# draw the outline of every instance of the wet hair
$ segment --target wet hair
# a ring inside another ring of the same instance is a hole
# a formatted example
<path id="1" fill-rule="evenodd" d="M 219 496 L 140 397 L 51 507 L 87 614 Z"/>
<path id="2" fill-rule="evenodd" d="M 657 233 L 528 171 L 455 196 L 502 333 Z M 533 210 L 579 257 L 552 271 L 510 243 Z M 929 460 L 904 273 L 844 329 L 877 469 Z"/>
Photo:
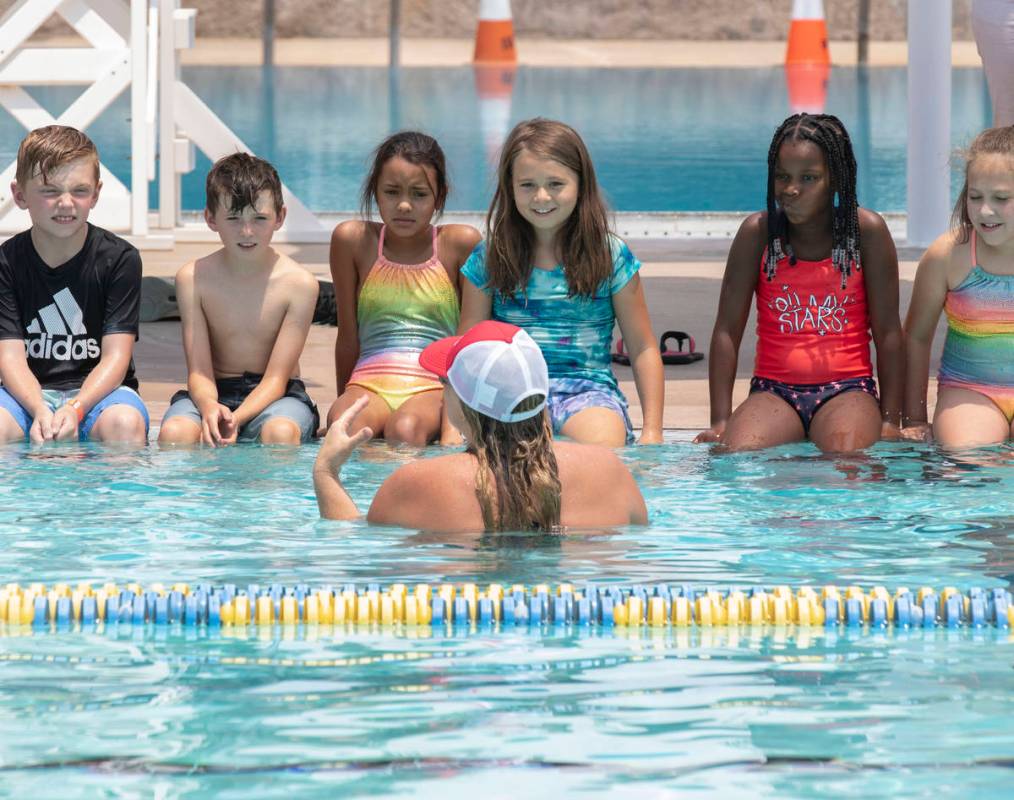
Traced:
<path id="1" fill-rule="evenodd" d="M 370 218 L 373 205 L 377 195 L 381 173 L 384 166 L 391 158 L 399 157 L 416 166 L 429 167 L 433 170 L 436 183 L 429 186 L 435 201 L 435 210 L 438 215 L 443 211 L 449 191 L 445 155 L 436 139 L 424 133 L 416 131 L 401 131 L 386 138 L 374 151 L 372 166 L 362 186 L 360 199 L 361 215 L 366 219 Z M 429 174 L 425 176 L 429 183 Z"/>
<path id="2" fill-rule="evenodd" d="M 1000 155 L 1008 157 L 1012 163 L 1012 171 L 1014 171 L 1014 125 L 988 129 L 980 133 L 963 154 L 965 163 L 964 172 L 964 182 L 953 211 L 953 223 L 956 230 L 956 238 L 959 243 L 968 242 L 973 226 L 967 211 L 968 191 L 968 175 L 970 167 L 976 158 L 983 155 Z"/>
<path id="3" fill-rule="evenodd" d="M 820 148 L 824 155 L 828 169 L 833 199 L 832 212 L 832 262 L 841 275 L 843 289 L 852 272 L 861 270 L 860 237 L 856 191 L 857 167 L 851 140 L 842 122 L 834 115 L 801 113 L 789 117 L 776 130 L 768 152 L 767 207 L 767 252 L 764 269 L 767 280 L 774 280 L 778 262 L 787 257 L 793 265 L 796 260 L 788 235 L 788 221 L 783 210 L 777 206 L 774 189 L 776 166 L 781 147 L 786 142 L 811 142 Z"/>
<path id="4" fill-rule="evenodd" d="M 230 212 L 239 213 L 246 207 L 255 208 L 258 197 L 264 191 L 270 191 L 276 215 L 282 211 L 283 199 L 280 177 L 274 167 L 268 162 L 248 153 L 238 152 L 217 160 L 206 177 L 206 208 L 213 214 L 217 212 L 222 198 L 228 198 Z"/>
<path id="5" fill-rule="evenodd" d="M 461 409 L 469 428 L 467 451 L 477 458 L 476 491 L 486 531 L 540 531 L 551 532 L 560 531 L 561 487 L 548 414 L 545 410 L 531 418 L 515 422 L 500 422 L 461 403 Z M 545 400 L 541 394 L 524 399 L 513 409 L 514 413 L 533 409 Z"/>
<path id="6" fill-rule="evenodd" d="M 578 196 L 575 208 L 558 233 L 557 244 L 570 295 L 591 297 L 612 274 L 612 261 L 606 205 L 598 186 L 593 165 L 586 146 L 577 132 L 562 122 L 535 117 L 520 123 L 511 131 L 501 151 L 497 172 L 497 187 L 486 219 L 487 239 L 486 262 L 489 286 L 503 296 L 512 296 L 525 290 L 532 271 L 535 235 L 531 225 L 521 216 L 514 199 L 513 175 L 515 161 L 522 151 L 543 159 L 552 159 L 578 175 Z"/>
<path id="7" fill-rule="evenodd" d="M 38 172 L 45 183 L 49 174 L 74 161 L 81 159 L 88 159 L 93 163 L 96 185 L 99 181 L 99 158 L 96 146 L 86 134 L 72 127 L 57 125 L 49 125 L 31 131 L 21 142 L 17 156 L 15 180 L 22 188 Z"/>

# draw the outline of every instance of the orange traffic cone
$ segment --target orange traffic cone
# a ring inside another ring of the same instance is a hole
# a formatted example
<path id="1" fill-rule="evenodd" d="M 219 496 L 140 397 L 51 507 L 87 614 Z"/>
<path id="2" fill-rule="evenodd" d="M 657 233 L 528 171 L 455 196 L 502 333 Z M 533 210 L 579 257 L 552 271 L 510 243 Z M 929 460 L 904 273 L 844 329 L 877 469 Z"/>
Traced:
<path id="1" fill-rule="evenodd" d="M 785 62 L 786 66 L 805 64 L 829 65 L 830 61 L 824 12 L 822 0 L 794 0 Z"/>
<path id="2" fill-rule="evenodd" d="M 786 78 L 790 108 L 793 113 L 822 113 L 825 107 L 828 81 L 830 72 L 830 61 L 824 12 L 822 0 L 794 0 L 785 64 Z"/>
<path id="3" fill-rule="evenodd" d="M 480 0 L 479 16 L 473 60 L 477 63 L 492 62 L 516 62 L 517 58 L 515 48 L 510 0 Z"/>

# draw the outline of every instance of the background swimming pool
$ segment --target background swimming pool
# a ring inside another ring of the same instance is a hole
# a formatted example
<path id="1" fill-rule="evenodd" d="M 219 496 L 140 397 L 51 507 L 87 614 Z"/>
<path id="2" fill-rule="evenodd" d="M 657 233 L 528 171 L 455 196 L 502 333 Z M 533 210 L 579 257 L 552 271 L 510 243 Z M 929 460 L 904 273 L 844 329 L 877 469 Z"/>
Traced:
<path id="1" fill-rule="evenodd" d="M 1014 735 L 1014 638 L 992 629 L 827 636 L 819 630 L 664 632 L 658 635 L 513 632 L 493 636 L 261 633 L 215 635 L 172 630 L 3 636 L 0 640 L 0 796 L 84 796 L 228 797 L 441 796 L 602 794 L 631 798 L 716 793 L 774 797 L 855 796 L 1009 796 Z M 880 444 L 863 457 L 829 459 L 802 445 L 759 454 L 722 457 L 682 440 L 664 448 L 623 451 L 647 496 L 653 527 L 553 537 L 448 537 L 318 520 L 308 476 L 314 452 L 241 447 L 211 452 L 114 452 L 94 447 L 0 450 L 0 583 L 67 580 L 260 582 L 541 581 L 661 582 L 735 586 L 812 583 L 1009 587 L 1014 576 L 1013 450 L 1007 446 L 960 458 L 917 445 Z M 347 468 L 347 485 L 363 507 L 387 473 L 411 456 L 371 445 Z"/>
<path id="2" fill-rule="evenodd" d="M 515 77 L 509 124 L 537 115 L 559 118 L 577 127 L 588 143 L 611 204 L 619 211 L 749 211 L 763 205 L 767 150 L 773 130 L 790 111 L 783 69 L 556 69 L 520 67 Z M 453 184 L 449 210 L 485 210 L 491 195 L 490 162 L 472 68 L 403 69 L 395 74 L 384 68 L 192 67 L 183 70 L 184 81 L 256 152 L 275 163 L 288 186 L 313 210 L 347 211 L 358 207 L 357 195 L 371 149 L 391 131 L 416 126 L 436 135 L 447 153 Z M 830 73 L 826 110 L 843 118 L 854 140 L 859 168 L 859 202 L 880 211 L 904 211 L 906 203 L 907 84 L 905 68 L 837 68 Z M 959 148 L 992 122 L 989 99 L 981 69 L 953 69 L 952 142 Z M 123 181 L 129 180 L 129 103 L 124 96 L 89 128 L 107 164 Z M 210 163 L 201 155 L 195 171 L 183 178 L 183 208 L 203 209 L 204 177 Z M 24 131 L 6 112 L 0 112 L 0 158 L 13 159 Z M 30 88 L 40 103 L 57 114 L 80 93 L 72 89 Z"/>

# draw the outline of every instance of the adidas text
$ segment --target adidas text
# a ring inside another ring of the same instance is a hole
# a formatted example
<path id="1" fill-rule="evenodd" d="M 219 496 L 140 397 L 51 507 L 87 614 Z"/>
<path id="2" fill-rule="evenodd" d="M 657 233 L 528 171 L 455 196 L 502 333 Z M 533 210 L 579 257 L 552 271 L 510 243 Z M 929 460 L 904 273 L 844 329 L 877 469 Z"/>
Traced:
<path id="1" fill-rule="evenodd" d="M 80 361 L 99 358 L 101 354 L 99 342 L 93 338 L 74 337 L 70 335 L 64 336 L 54 336 L 44 333 L 42 336 L 25 340 L 26 349 L 28 357 L 39 359 L 52 359 L 60 361 Z"/>

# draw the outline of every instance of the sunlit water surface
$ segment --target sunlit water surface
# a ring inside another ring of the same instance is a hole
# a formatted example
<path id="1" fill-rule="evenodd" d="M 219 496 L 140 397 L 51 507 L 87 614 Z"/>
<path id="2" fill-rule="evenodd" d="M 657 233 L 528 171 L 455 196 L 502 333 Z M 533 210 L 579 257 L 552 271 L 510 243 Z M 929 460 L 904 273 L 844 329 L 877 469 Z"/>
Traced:
<path id="1" fill-rule="evenodd" d="M 867 796 L 1009 796 L 1014 752 L 1012 645 L 1006 631 L 831 632 L 789 629 L 582 633 L 536 629 L 495 633 L 299 631 L 201 632 L 109 629 L 91 633 L 5 634 L 0 640 L 0 796 L 58 796 L 292 797 L 376 795 L 469 797 L 502 789 L 514 796 L 607 792 L 616 798 L 720 792 L 782 797 L 844 792 Z M 0 572 L 3 581 L 278 582 L 524 582 L 679 583 L 727 587 L 815 584 L 1009 586 L 1014 572 L 1011 448 L 955 456 L 917 445 L 879 445 L 865 456 L 826 459 L 807 445 L 742 456 L 720 456 L 680 439 L 666 447 L 623 451 L 649 502 L 651 528 L 569 533 L 564 536 L 447 536 L 318 520 L 309 477 L 315 447 L 296 452 L 267 448 L 119 453 L 97 447 L 9 448 L 0 452 Z M 350 492 L 363 509 L 384 477 L 414 454 L 367 446 L 344 472 Z"/>

